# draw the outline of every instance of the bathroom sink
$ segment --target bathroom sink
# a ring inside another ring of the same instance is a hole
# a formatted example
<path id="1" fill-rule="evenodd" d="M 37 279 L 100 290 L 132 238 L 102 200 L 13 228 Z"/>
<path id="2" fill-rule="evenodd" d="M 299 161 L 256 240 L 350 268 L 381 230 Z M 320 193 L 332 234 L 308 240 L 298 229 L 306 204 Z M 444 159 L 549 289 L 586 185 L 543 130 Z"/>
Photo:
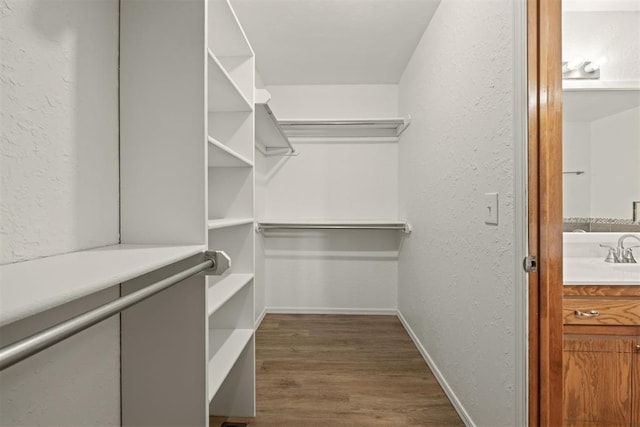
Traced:
<path id="1" fill-rule="evenodd" d="M 617 270 L 622 270 L 631 272 L 636 271 L 640 274 L 640 264 L 636 263 L 604 263 L 607 265 Z"/>
<path id="2" fill-rule="evenodd" d="M 579 284 L 583 283 L 592 284 L 613 284 L 640 285 L 640 264 L 610 263 L 604 262 L 603 258 L 587 257 L 577 257 L 573 258 L 564 258 L 564 280 L 565 284 Z"/>

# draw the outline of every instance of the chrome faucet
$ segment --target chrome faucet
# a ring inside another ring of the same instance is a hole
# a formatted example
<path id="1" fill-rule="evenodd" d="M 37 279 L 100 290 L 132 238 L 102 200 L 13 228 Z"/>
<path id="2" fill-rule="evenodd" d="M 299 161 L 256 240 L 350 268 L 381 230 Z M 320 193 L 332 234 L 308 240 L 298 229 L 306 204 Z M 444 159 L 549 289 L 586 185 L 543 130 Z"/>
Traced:
<path id="1" fill-rule="evenodd" d="M 626 248 L 624 247 L 624 243 L 625 239 L 629 238 L 633 238 L 640 241 L 640 237 L 633 234 L 623 234 L 618 240 L 617 248 L 609 245 L 600 244 L 601 247 L 608 248 L 609 252 L 607 256 L 604 261 L 611 263 L 637 263 L 634 257 L 632 250 L 633 248 L 640 247 L 640 245 L 636 245 Z"/>

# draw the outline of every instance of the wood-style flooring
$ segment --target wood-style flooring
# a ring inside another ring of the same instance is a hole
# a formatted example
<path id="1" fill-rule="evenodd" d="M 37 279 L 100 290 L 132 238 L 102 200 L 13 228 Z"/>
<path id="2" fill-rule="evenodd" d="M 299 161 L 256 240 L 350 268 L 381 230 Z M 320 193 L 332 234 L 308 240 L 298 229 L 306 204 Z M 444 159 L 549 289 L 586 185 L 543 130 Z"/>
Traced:
<path id="1" fill-rule="evenodd" d="M 395 316 L 297 315 L 282 315 L 268 314 L 256 333 L 257 417 L 249 419 L 210 417 L 210 427 L 219 427 L 223 421 L 248 422 L 250 427 L 281 426 L 462 426 L 463 424 L 400 322 Z"/>

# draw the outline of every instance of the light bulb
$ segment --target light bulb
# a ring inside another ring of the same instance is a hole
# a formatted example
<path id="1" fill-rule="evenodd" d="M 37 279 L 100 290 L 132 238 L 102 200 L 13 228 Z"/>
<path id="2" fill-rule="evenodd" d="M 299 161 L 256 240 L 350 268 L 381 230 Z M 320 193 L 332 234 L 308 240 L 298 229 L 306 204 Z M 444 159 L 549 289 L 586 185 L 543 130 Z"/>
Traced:
<path id="1" fill-rule="evenodd" d="M 566 62 L 565 69 L 565 71 L 568 72 L 574 71 L 580 68 L 584 63 L 585 62 L 583 58 L 579 57 L 578 57 Z"/>
<path id="2" fill-rule="evenodd" d="M 595 61 L 586 64 L 584 68 L 584 72 L 590 73 L 594 72 L 600 69 L 602 65 L 606 64 L 608 62 L 607 58 L 603 56 Z"/>

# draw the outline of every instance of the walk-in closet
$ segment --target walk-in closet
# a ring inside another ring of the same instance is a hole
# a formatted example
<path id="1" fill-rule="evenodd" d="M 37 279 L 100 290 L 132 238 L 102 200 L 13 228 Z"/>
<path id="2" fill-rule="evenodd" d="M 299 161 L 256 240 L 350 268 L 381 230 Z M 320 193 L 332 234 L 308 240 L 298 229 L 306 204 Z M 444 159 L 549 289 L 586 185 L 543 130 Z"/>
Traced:
<path id="1" fill-rule="evenodd" d="M 524 201 L 519 194 L 524 104 L 524 5 L 511 1 L 401 0 L 7 0 L 0 6 L 2 57 L 2 256 L 0 260 L 0 425 L 248 426 L 521 425 L 526 419 L 526 304 L 522 269 Z"/>

